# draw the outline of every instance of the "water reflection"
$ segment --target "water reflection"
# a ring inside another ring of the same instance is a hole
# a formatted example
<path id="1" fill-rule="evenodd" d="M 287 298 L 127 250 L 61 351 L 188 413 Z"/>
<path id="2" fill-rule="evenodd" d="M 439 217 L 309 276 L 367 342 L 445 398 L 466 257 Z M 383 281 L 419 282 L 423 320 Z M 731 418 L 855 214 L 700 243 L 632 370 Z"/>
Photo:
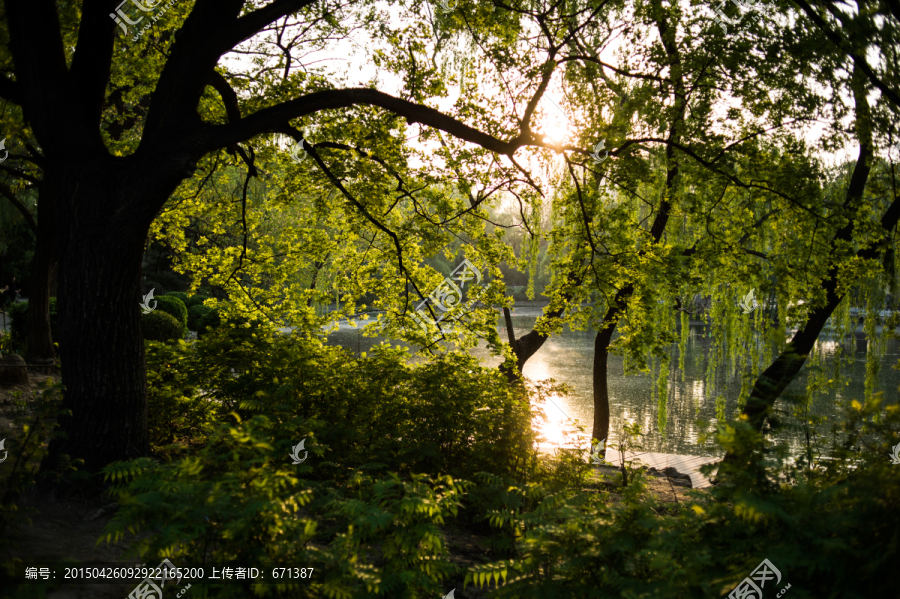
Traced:
<path id="1" fill-rule="evenodd" d="M 677 354 L 672 356 L 665 408 L 665 431 L 658 422 L 659 405 L 652 397 L 657 375 L 641 374 L 625 376 L 621 356 L 609 356 L 610 433 L 607 443 L 619 443 L 624 423 L 639 422 L 644 435 L 637 441 L 645 451 L 697 455 L 720 455 L 711 438 L 704 440 L 702 436 L 715 430 L 719 411 L 727 419 L 735 419 L 741 384 L 740 374 L 720 375 L 708 385 L 706 379 L 706 353 L 712 341 L 699 326 L 692 326 L 686 348 L 684 374 L 677 370 Z M 592 428 L 593 414 L 592 360 L 595 333 L 591 331 L 572 331 L 567 328 L 560 334 L 551 337 L 526 364 L 523 374 L 533 382 L 550 378 L 569 384 L 573 392 L 568 397 L 550 396 L 544 406 L 545 418 L 534 423 L 545 439 L 541 448 L 569 445 L 589 449 L 589 438 L 575 439 L 571 427 L 566 426 L 568 417 L 581 425 L 589 436 Z M 840 405 L 850 400 L 864 398 L 866 340 L 858 335 L 855 343 L 845 344 L 845 351 L 854 352 L 853 365 L 841 367 L 851 382 L 838 393 L 833 391 L 817 398 L 810 407 L 809 416 L 827 416 L 833 422 Z M 799 452 L 806 441 L 801 420 L 793 416 L 788 402 L 782 399 L 775 406 L 784 425 L 773 433 L 774 441 L 787 443 L 793 452 Z M 879 374 L 879 389 L 885 391 L 886 401 L 896 402 L 900 373 L 894 367 L 900 354 L 900 342 L 892 338 L 887 343 Z M 352 351 L 366 351 L 381 339 L 357 338 L 357 330 L 344 325 L 329 338 Z M 528 333 L 541 312 L 541 308 L 519 308 L 512 315 L 516 337 Z M 814 351 L 822 353 L 825 369 L 833 369 L 838 343 L 836 339 L 823 337 Z M 782 395 L 805 395 L 806 380 L 805 369 Z M 490 355 L 486 346 L 470 350 L 486 366 L 497 367 L 501 360 Z M 507 336 L 501 319 L 498 314 L 498 329 L 503 339 Z"/>

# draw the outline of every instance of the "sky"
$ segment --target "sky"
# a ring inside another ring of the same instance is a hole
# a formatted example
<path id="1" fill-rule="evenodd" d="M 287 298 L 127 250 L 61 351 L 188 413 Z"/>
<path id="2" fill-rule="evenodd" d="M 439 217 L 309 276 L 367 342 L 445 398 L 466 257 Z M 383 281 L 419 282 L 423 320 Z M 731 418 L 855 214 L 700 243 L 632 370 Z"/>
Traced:
<path id="1" fill-rule="evenodd" d="M 371 59 L 378 42 L 367 37 L 366 32 L 360 29 L 349 39 L 336 41 L 330 44 L 327 51 L 315 51 L 304 54 L 302 61 L 305 68 L 322 68 L 337 87 L 354 87 L 366 85 L 374 80 L 379 90 L 392 95 L 401 95 L 401 80 L 390 73 L 378 70 Z M 560 83 L 562 72 L 560 68 L 540 103 L 534 129 L 545 134 L 548 142 L 574 144 L 580 131 L 572 124 L 580 121 L 579 115 L 574 113 L 566 101 Z M 383 12 L 388 26 L 395 30 L 411 26 L 419 17 L 431 24 L 436 12 L 443 9 L 439 4 L 422 3 L 420 15 L 411 14 L 408 6 L 384 2 L 377 5 Z M 599 56 L 605 62 L 620 67 L 625 66 L 620 51 L 622 47 L 621 37 L 613 37 L 603 48 Z M 834 165 L 856 158 L 858 147 L 850 146 L 834 152 L 817 151 L 816 155 L 827 165 Z M 452 87 L 447 97 L 429 100 L 429 105 L 450 115 L 461 91 Z M 433 157 L 439 146 L 435 141 L 429 146 L 417 138 L 421 125 L 410 127 L 409 145 Z M 816 147 L 816 140 L 825 132 L 825 124 L 815 122 L 803 128 L 801 135 L 811 147 Z M 232 53 L 224 58 L 226 65 L 233 70 L 245 70 L 250 66 L 249 57 Z M 539 174 L 542 167 L 534 158 L 523 158 L 523 165 Z M 782 20 L 788 18 L 769 9 L 763 18 Z M 717 3 L 698 9 L 712 19 L 715 15 L 713 9 Z M 612 146 L 604 140 L 597 139 L 587 150 L 596 149 L 596 144 L 603 143 L 606 150 Z M 554 169 L 560 169 L 564 163 L 558 155 L 551 163 Z M 462 51 L 465 47 L 465 39 L 459 38 L 455 47 Z M 551 176 L 550 172 L 537 176 L 545 184 Z M 415 168 L 424 166 L 422 161 L 416 159 L 409 164 Z M 521 97 L 516 104 L 520 111 L 527 99 Z M 729 105 L 736 104 L 727 101 L 720 107 L 723 115 Z M 712 28 L 717 34 L 727 35 L 718 28 Z M 891 155 L 896 160 L 900 152 L 895 150 Z M 509 165 L 509 161 L 504 157 L 499 157 L 503 163 Z M 313 132 L 310 142 L 325 141 L 315 139 Z M 887 157 L 887 148 L 878 152 Z M 878 102 L 877 91 L 871 101 Z M 761 3 L 756 6 L 762 10 L 766 6 Z M 449 48 L 445 52 L 447 56 L 453 49 Z M 651 30 L 650 35 L 656 37 L 656 32 Z M 521 150 L 517 155 L 518 160 L 522 154 Z M 656 41 L 651 37 L 647 42 Z"/>

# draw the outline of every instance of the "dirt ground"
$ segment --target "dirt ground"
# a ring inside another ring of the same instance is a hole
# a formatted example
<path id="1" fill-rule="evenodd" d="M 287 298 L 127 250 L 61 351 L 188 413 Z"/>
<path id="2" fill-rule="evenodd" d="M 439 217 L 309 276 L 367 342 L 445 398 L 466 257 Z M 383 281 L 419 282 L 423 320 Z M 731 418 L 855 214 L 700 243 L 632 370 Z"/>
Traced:
<path id="1" fill-rule="evenodd" d="M 34 493 L 16 500 L 21 512 L 17 534 L 3 540 L 0 558 L 3 562 L 18 561 L 49 563 L 54 562 L 123 561 L 127 547 L 123 544 L 96 543 L 114 512 L 114 506 L 102 501 L 73 498 L 42 497 Z M 14 416 L 26 417 L 32 414 L 29 406 L 32 392 L 38 390 L 40 385 L 47 380 L 58 381 L 58 377 L 29 373 L 30 385 L 26 385 L 0 388 L 0 439 L 13 437 L 17 433 L 13 428 L 12 420 Z M 62 585 L 46 594 L 51 599 L 123 598 L 127 596 L 135 584 L 128 583 L 123 585 Z M 14 456 L 8 455 L 7 460 L 0 465 L 0 490 L 5 486 L 5 479 L 13 466 Z M 55 566 L 57 578 L 64 574 Z"/>
<path id="2" fill-rule="evenodd" d="M 112 543 L 98 542 L 115 511 L 115 504 L 101 498 L 90 499 L 47 497 L 32 493 L 16 502 L 23 511 L 18 536 L 0 541 L 0 562 L 16 561 L 56 563 L 56 576 L 63 576 L 59 563 L 116 562 L 127 561 L 128 542 Z M 30 412 L 28 405 L 31 394 L 44 381 L 53 377 L 32 373 L 30 387 L 0 388 L 0 439 L 14 437 L 11 419 L 15 414 L 27 416 Z M 466 568 L 491 559 L 482 538 L 463 530 L 449 529 L 445 531 L 451 561 Z M 75 585 L 60 585 L 45 594 L 27 595 L 54 599 L 123 599 L 135 587 L 134 583 L 121 584 Z M 621 482 L 620 469 L 600 465 L 596 470 L 597 477 L 588 483 L 586 490 L 598 492 L 602 490 L 610 491 L 613 503 L 619 500 L 618 488 Z M 668 480 L 648 477 L 649 491 L 664 503 L 689 502 L 688 489 L 668 484 Z M 461 586 L 457 590 L 458 599 L 479 599 L 486 592 L 470 586 L 464 592 Z M 0 491 L 3 486 L 13 460 L 7 460 L 0 468 Z M 16 596 L 1 592 L 0 596 Z M 600 482 L 601 474 L 607 478 Z"/>

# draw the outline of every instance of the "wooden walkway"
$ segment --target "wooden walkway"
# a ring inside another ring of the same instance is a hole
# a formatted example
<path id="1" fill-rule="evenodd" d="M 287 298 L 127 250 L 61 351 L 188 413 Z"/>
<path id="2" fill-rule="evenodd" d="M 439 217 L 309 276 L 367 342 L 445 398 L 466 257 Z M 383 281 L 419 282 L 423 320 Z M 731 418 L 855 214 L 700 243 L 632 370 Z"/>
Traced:
<path id="1" fill-rule="evenodd" d="M 712 486 L 710 481 L 698 470 L 702 465 L 720 461 L 722 458 L 645 452 L 639 452 L 625 451 L 625 463 L 637 461 L 648 467 L 653 467 L 660 471 L 668 467 L 673 467 L 679 472 L 690 476 L 694 489 Z M 605 457 L 606 462 L 620 467 L 620 454 L 618 450 L 607 447 Z"/>

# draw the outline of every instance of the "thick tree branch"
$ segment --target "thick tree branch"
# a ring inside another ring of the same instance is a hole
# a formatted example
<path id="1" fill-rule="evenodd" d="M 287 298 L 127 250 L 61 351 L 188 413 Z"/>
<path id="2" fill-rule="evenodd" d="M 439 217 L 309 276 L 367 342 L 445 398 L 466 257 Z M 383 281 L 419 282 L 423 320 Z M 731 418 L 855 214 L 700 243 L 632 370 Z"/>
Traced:
<path id="1" fill-rule="evenodd" d="M 83 3 L 82 17 L 80 21 L 76 51 L 72 60 L 69 81 L 74 93 L 74 98 L 80 118 L 84 119 L 85 127 L 96 131 L 102 117 L 104 100 L 111 73 L 115 39 L 119 26 L 109 15 L 113 13 L 118 2 L 110 1 L 92 1 L 88 0 Z M 64 58 L 65 49 L 60 37 L 57 42 L 59 54 Z"/>
<path id="2" fill-rule="evenodd" d="M 59 104 L 71 98 L 68 82 L 68 74 L 60 34 L 60 24 L 55 0 L 10 0 L 5 3 L 8 30 L 10 38 L 10 48 L 15 66 L 16 82 L 19 92 L 20 104 L 38 139 L 47 149 L 46 141 L 51 139 L 62 130 L 70 130 L 77 125 L 78 118 L 73 118 L 71 109 L 63 110 Z M 83 145 L 86 140 L 64 135 L 72 145 L 72 153 L 76 153 L 75 144 Z M 95 130 L 93 134 L 99 141 L 99 133 Z"/>
<path id="3" fill-rule="evenodd" d="M 209 80 L 209 85 L 215 89 L 219 94 L 225 107 L 229 122 L 238 122 L 241 118 L 238 97 L 236 93 L 222 74 L 217 71 L 213 70 L 210 75 Z"/>
<path id="4" fill-rule="evenodd" d="M 524 133 L 510 141 L 503 141 L 469 126 L 432 108 L 397 98 L 376 90 L 365 88 L 351 88 L 316 92 L 261 110 L 234 123 L 208 126 L 210 131 L 206 138 L 206 146 L 201 149 L 206 152 L 240 142 L 267 131 L 277 130 L 290 120 L 325 110 L 361 105 L 376 106 L 392 112 L 407 119 L 408 124 L 419 123 L 444 131 L 462 140 L 477 144 L 491 151 L 510 156 L 521 147 L 527 145 L 537 145 L 543 147 L 531 134 Z"/>

